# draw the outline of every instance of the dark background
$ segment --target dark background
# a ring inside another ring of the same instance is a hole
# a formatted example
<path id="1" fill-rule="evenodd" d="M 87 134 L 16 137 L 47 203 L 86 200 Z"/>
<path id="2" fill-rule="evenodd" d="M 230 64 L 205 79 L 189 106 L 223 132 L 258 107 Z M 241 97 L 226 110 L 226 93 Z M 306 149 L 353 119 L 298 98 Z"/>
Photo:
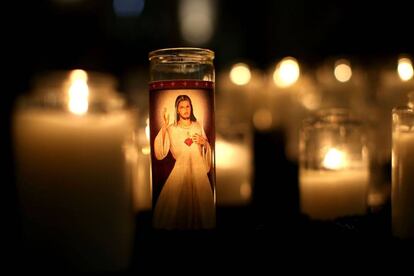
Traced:
<path id="1" fill-rule="evenodd" d="M 217 72 L 232 63 L 241 59 L 247 61 L 259 69 L 266 69 L 277 60 L 287 55 L 294 56 L 312 68 L 331 56 L 344 56 L 351 57 L 368 66 L 381 63 L 384 59 L 393 58 L 402 53 L 413 54 L 414 44 L 412 37 L 412 11 L 407 2 L 399 1 L 372 2 L 354 1 L 332 1 L 326 2 L 298 0 L 282 1 L 216 1 L 217 13 L 214 35 L 208 43 L 201 45 L 192 45 L 184 41 L 178 28 L 177 0 L 146 0 L 141 15 L 132 17 L 118 17 L 113 10 L 113 2 L 108 0 L 49 1 L 15 1 L 4 4 L 1 10 L 2 78 L 1 138 L 2 144 L 1 156 L 3 165 L 2 182 L 2 202 L 6 204 L 3 228 L 8 252 L 13 265 L 18 264 L 19 248 L 14 245 L 19 236 L 19 224 L 16 197 L 10 125 L 12 108 L 17 97 L 30 90 L 32 77 L 48 70 L 80 68 L 108 72 L 115 75 L 120 81 L 120 91 L 123 87 L 122 77 L 135 68 L 148 69 L 148 52 L 158 48 L 185 46 L 197 46 L 210 48 L 216 52 L 215 64 Z M 284 162 L 281 136 L 276 133 L 255 134 L 256 156 L 256 182 L 263 182 L 278 162 Z M 268 217 L 282 215 L 269 210 L 271 195 L 278 190 L 274 187 L 269 191 L 258 191 L 256 200 L 258 207 L 254 216 L 253 229 L 267 229 Z M 282 158 L 265 161 L 269 147 L 274 152 L 279 152 Z M 295 178 L 294 165 L 285 164 L 285 177 Z M 282 198 L 278 206 L 294 210 L 296 205 L 283 204 Z M 266 238 L 255 238 L 254 243 L 267 244 Z M 229 245 L 238 244 L 235 237 Z M 244 233 L 235 236 L 243 239 Z M 282 229 L 279 233 L 289 232 Z M 278 227 L 269 227 L 273 230 Z"/>

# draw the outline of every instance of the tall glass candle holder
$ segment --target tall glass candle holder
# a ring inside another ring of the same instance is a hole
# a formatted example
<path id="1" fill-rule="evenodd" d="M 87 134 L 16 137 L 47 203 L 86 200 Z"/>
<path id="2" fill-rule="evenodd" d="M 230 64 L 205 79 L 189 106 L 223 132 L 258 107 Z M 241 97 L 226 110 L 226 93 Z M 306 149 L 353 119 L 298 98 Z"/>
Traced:
<path id="1" fill-rule="evenodd" d="M 178 229 L 182 230 L 201 229 L 210 229 L 215 227 L 215 161 L 214 86 L 215 76 L 213 62 L 214 54 L 211 50 L 196 48 L 172 48 L 153 51 L 149 54 L 150 66 L 150 138 L 152 166 L 153 216 L 153 226 L 157 229 Z"/>
<path id="2" fill-rule="evenodd" d="M 134 130 L 133 117 L 125 106 L 125 101 L 114 89 L 114 78 L 100 73 L 87 73 L 81 69 L 68 72 L 59 72 L 48 74 L 39 79 L 31 94 L 20 99 L 17 103 L 14 115 L 14 138 L 17 179 L 17 185 L 24 232 L 28 243 L 40 260 L 45 260 L 45 264 L 37 263 L 43 270 L 55 266 L 77 271 L 110 271 L 123 270 L 128 267 L 133 245 L 134 223 L 131 189 L 127 175 L 124 147 Z"/>
<path id="3" fill-rule="evenodd" d="M 369 180 L 369 162 L 363 124 L 351 115 L 347 109 L 330 109 L 319 113 L 316 117 L 305 120 L 301 129 L 300 138 L 300 168 L 299 172 L 300 190 L 300 202 L 301 212 L 307 215 L 312 219 L 327 220 L 348 216 L 363 215 L 367 212 L 367 196 Z"/>
<path id="4" fill-rule="evenodd" d="M 410 107 L 393 108 L 392 115 L 392 184 L 391 195 L 392 217 L 392 231 L 394 236 L 403 239 L 414 239 L 414 156 L 414 110 Z"/>

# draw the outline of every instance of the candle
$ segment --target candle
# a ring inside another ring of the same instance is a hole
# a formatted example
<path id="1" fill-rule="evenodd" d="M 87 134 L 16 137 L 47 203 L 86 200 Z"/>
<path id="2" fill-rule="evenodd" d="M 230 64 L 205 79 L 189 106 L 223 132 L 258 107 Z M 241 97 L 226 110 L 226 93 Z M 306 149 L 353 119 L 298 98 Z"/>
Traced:
<path id="1" fill-rule="evenodd" d="M 370 177 L 368 164 L 367 149 L 364 142 L 362 130 L 359 124 L 352 120 L 346 110 L 340 111 L 331 110 L 327 113 L 323 113 L 316 119 L 305 122 L 301 130 L 300 145 L 301 150 L 300 154 L 301 160 L 299 175 L 300 205 L 301 211 L 312 219 L 328 220 L 347 216 L 364 215 L 367 209 L 368 190 Z"/>
<path id="2" fill-rule="evenodd" d="M 368 170 L 361 169 L 357 170 L 350 170 L 331 171 L 305 170 L 300 171 L 300 197 L 301 211 L 309 216 L 313 219 L 332 219 L 345 216 L 356 215 L 361 215 L 365 214 L 367 206 L 366 199 L 366 195 L 368 186 L 369 174 Z"/>
<path id="3" fill-rule="evenodd" d="M 250 140 L 247 139 L 235 141 L 231 139 L 226 140 L 219 136 L 218 135 L 216 145 L 216 157 L 217 167 L 216 172 L 217 182 L 217 206 L 240 206 L 248 204 L 251 200 L 252 188 L 251 175 L 252 177 L 252 157 Z"/>
<path id="4" fill-rule="evenodd" d="M 403 239 L 409 238 L 414 239 L 414 164 L 413 160 L 414 152 L 414 134 L 412 126 L 414 122 L 414 110 L 407 108 L 393 109 L 393 139 L 392 170 L 392 227 L 393 235 Z"/>
<path id="5" fill-rule="evenodd" d="M 150 211 L 152 202 L 151 191 L 151 184 L 150 180 L 151 176 L 150 161 L 149 129 L 148 123 L 150 119 L 146 119 L 146 127 L 142 128 L 140 127 L 136 133 L 135 133 L 133 142 L 127 146 L 127 157 L 131 181 L 133 193 L 134 211 L 138 213 L 143 212 Z"/>
<path id="6" fill-rule="evenodd" d="M 69 92 L 69 99 L 61 106 L 61 99 L 66 99 L 66 95 L 61 97 L 57 90 L 50 93 L 47 102 L 50 106 L 34 104 L 21 104 L 15 112 L 14 123 L 15 146 L 19 196 L 24 222 L 23 226 L 29 242 L 33 244 L 37 253 L 53 257 L 75 270 L 90 271 L 118 270 L 127 268 L 132 248 L 134 227 L 130 187 L 126 177 L 125 155 L 123 146 L 133 129 L 133 120 L 129 112 L 121 108 L 109 108 L 109 98 L 97 100 L 100 90 L 87 87 L 87 82 L 77 79 L 63 92 Z M 100 109 L 107 108 L 107 111 L 93 111 L 97 104 Z"/>
<path id="7" fill-rule="evenodd" d="M 407 104 L 408 96 L 410 92 L 414 90 L 413 67 L 410 59 L 406 57 L 399 57 L 396 61 L 392 62 L 392 67 L 381 70 L 376 95 L 378 110 L 375 119 L 380 123 L 387 126 L 391 125 L 391 118 L 390 114 L 395 106 L 402 106 Z M 380 161 L 388 163 L 391 158 L 391 129 L 388 127 L 380 127 L 376 129 L 377 147 Z"/>

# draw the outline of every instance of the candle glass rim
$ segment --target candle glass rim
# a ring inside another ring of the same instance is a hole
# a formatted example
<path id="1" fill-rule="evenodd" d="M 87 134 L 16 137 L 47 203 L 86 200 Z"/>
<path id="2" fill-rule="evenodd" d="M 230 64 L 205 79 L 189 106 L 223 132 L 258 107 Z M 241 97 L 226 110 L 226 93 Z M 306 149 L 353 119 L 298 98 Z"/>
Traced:
<path id="1" fill-rule="evenodd" d="M 318 110 L 314 115 L 304 119 L 302 122 L 302 126 L 303 130 L 311 128 L 317 128 L 315 129 L 334 127 L 347 126 L 360 127 L 364 127 L 364 123 L 360 117 L 353 113 L 350 109 L 344 108 L 329 108 L 327 109 Z"/>
<path id="2" fill-rule="evenodd" d="M 149 61 L 153 62 L 155 61 L 163 63 L 187 63 L 192 61 L 195 62 L 210 62 L 214 59 L 215 55 L 214 51 L 206 48 L 188 47 L 177 47 L 175 48 L 165 48 L 159 49 L 149 52 L 148 59 L 149 57 Z"/>

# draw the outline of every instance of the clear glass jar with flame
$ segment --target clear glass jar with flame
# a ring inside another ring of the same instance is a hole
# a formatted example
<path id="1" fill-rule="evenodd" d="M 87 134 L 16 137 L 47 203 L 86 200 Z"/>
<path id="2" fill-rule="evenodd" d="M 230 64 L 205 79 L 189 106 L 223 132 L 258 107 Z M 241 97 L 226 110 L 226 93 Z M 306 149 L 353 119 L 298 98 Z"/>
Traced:
<path id="1" fill-rule="evenodd" d="M 346 109 L 329 109 L 320 112 L 314 117 L 305 120 L 300 133 L 300 158 L 299 183 L 301 211 L 312 219 L 329 220 L 347 216 L 362 215 L 366 214 L 369 182 L 369 168 L 368 149 L 364 125 Z"/>

